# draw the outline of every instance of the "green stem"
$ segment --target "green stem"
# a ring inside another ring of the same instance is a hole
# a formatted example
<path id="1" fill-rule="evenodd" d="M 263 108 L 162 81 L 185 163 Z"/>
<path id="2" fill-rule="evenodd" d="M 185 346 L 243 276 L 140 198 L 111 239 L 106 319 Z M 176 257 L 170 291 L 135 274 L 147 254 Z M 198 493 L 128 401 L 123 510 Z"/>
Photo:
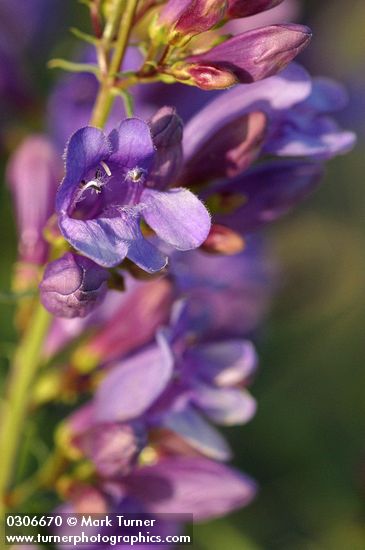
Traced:
<path id="1" fill-rule="evenodd" d="M 102 127 L 105 123 L 111 110 L 115 97 L 113 93 L 113 88 L 117 74 L 121 67 L 128 43 L 138 2 L 138 0 L 127 0 L 121 21 L 118 36 L 108 72 L 102 80 L 102 84 L 99 91 L 90 121 L 91 125 Z"/>
<path id="2" fill-rule="evenodd" d="M 19 442 L 23 434 L 23 425 L 27 412 L 29 400 L 31 393 L 31 387 L 40 364 L 41 355 L 43 342 L 48 329 L 51 317 L 41 304 L 38 304 L 31 325 L 26 333 L 15 357 L 8 388 L 8 393 L 3 413 L 2 426 L 0 437 L 0 454 L 1 458 L 0 477 L 0 517 L 4 516 L 2 512 L 6 505 L 6 496 L 13 474 Z"/>

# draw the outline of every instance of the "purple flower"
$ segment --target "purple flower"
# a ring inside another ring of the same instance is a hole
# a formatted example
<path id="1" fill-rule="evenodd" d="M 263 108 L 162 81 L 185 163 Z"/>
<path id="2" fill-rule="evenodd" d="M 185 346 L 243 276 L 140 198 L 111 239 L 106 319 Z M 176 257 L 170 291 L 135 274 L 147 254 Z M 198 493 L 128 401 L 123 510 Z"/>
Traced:
<path id="1" fill-rule="evenodd" d="M 329 114 L 343 106 L 346 98 L 342 87 L 327 79 L 311 79 L 301 67 L 293 64 L 280 74 L 248 86 L 242 85 L 224 93 L 209 104 L 187 124 L 184 136 L 185 163 L 180 180 L 181 184 L 207 183 L 211 180 L 219 180 L 205 189 L 202 195 L 215 213 L 214 222 L 225 225 L 234 230 L 246 234 L 267 223 L 275 220 L 309 195 L 318 185 L 323 174 L 323 161 L 348 151 L 353 145 L 355 138 L 354 133 L 341 130 Z M 262 160 L 259 164 L 251 166 L 256 160 Z M 267 160 L 268 154 L 277 158 Z M 219 149 L 222 156 L 216 154 Z"/>
<path id="2" fill-rule="evenodd" d="M 283 121 L 293 107 L 307 99 L 311 93 L 312 87 L 311 80 L 308 74 L 302 67 L 293 63 L 282 72 L 264 81 L 260 81 L 249 85 L 240 85 L 231 90 L 222 93 L 197 113 L 187 124 L 184 131 L 184 168 L 182 177 L 180 181 L 185 182 L 185 177 L 189 181 L 199 183 L 212 179 L 216 179 L 215 174 L 219 167 L 217 160 L 210 154 L 209 163 L 205 162 L 205 172 L 202 167 L 202 156 L 214 148 L 217 140 L 221 143 L 220 170 L 218 177 L 222 175 L 230 177 L 247 168 L 251 160 L 257 158 L 256 147 L 264 145 L 263 138 L 267 139 L 267 132 L 271 125 L 273 119 Z M 253 130 L 250 134 L 250 119 L 253 115 Z M 234 128 L 233 136 L 228 139 L 228 133 Z M 242 156 L 236 155 L 236 151 L 244 151 Z M 226 139 L 223 143 L 221 139 L 222 132 Z M 198 175 L 194 176 L 197 169 Z M 258 117 L 259 112 L 262 116 Z"/>
<path id="3" fill-rule="evenodd" d="M 250 83 L 273 75 L 287 66 L 308 44 L 311 38 L 311 30 L 305 26 L 293 24 L 273 25 L 252 30 L 233 37 L 204 53 L 188 57 L 183 62 L 179 62 L 171 69 L 178 80 L 187 81 L 205 90 L 220 89 L 229 87 L 236 83 Z"/>
<path id="4" fill-rule="evenodd" d="M 70 139 L 66 153 L 66 174 L 58 192 L 56 204 L 61 232 L 72 246 L 99 264 L 106 267 L 116 266 L 126 257 L 148 272 L 160 271 L 167 263 L 167 258 L 143 236 L 140 226 L 142 218 L 162 240 L 181 250 L 197 248 L 207 237 L 210 226 L 210 217 L 202 203 L 187 189 L 156 190 L 149 176 L 159 171 L 156 165 L 156 148 L 148 124 L 138 119 L 127 119 L 107 136 L 100 129 L 89 127 L 80 129 Z"/>
<path id="5" fill-rule="evenodd" d="M 202 521 L 219 517 L 250 503 L 256 494 L 256 486 L 252 479 L 225 465 L 200 457 L 167 457 L 159 459 L 155 464 L 136 468 L 128 475 L 118 477 L 101 482 L 95 487 L 86 488 L 81 486 L 77 491 L 77 484 L 71 495 L 71 503 L 61 511 L 74 512 L 89 512 L 92 504 L 91 494 L 97 507 L 93 511 L 102 511 L 131 512 L 143 512 L 151 514 L 171 513 L 176 514 L 193 514 L 195 521 Z"/>
<path id="6" fill-rule="evenodd" d="M 90 313 L 103 299 L 107 290 L 107 286 L 106 282 L 109 277 L 108 271 L 99 266 L 89 259 L 72 253 L 67 253 L 59 259 L 53 261 L 47 265 L 40 287 L 40 298 L 42 303 L 46 309 L 56 316 L 72 318 L 73 317 L 84 317 Z"/>
<path id="7" fill-rule="evenodd" d="M 7 179 L 10 185 L 14 200 L 19 237 L 19 260 L 39 265 L 46 261 L 48 253 L 48 245 L 44 239 L 43 233 L 46 223 L 53 212 L 55 198 L 58 182 L 62 174 L 62 163 L 60 158 L 50 141 L 42 135 L 34 135 L 27 138 L 16 150 L 10 159 L 7 169 Z"/>
<path id="8" fill-rule="evenodd" d="M 264 151 L 271 154 L 283 157 L 305 157 L 315 160 L 327 160 L 337 155 L 347 153 L 354 145 L 356 137 L 353 132 L 341 130 L 330 114 L 343 108 L 347 102 L 347 95 L 341 85 L 329 79 L 320 77 L 313 79 L 311 94 L 302 102 L 297 102 L 293 109 L 274 116 Z"/>
<path id="9" fill-rule="evenodd" d="M 214 343 L 206 342 L 191 344 L 197 337 L 189 323 L 189 317 L 183 310 L 170 330 L 158 335 L 158 345 L 136 354 L 114 366 L 97 391 L 95 399 L 95 421 L 105 423 L 141 421 L 151 428 L 166 428 L 172 431 L 198 452 L 219 460 L 228 460 L 231 455 L 230 450 L 223 438 L 203 417 L 217 424 L 230 425 L 245 423 L 252 417 L 255 411 L 255 401 L 243 387 L 256 367 L 257 359 L 252 343 L 243 340 L 235 339 L 225 340 Z"/>
<path id="10" fill-rule="evenodd" d="M 256 367 L 257 359 L 251 342 L 239 340 L 227 340 L 216 343 L 197 344 L 186 348 L 176 359 L 176 380 L 151 410 L 149 414 L 153 417 L 152 422 L 175 433 L 194 449 L 210 458 L 224 461 L 231 458 L 231 451 L 225 441 L 210 423 L 228 426 L 244 424 L 252 418 L 256 410 L 256 403 L 244 386 Z"/>

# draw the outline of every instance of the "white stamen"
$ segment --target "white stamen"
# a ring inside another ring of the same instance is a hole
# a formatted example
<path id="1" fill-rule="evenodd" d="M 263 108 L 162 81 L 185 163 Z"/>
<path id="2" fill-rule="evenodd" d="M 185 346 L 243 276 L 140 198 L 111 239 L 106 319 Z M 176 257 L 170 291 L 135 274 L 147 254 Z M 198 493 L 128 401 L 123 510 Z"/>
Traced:
<path id="1" fill-rule="evenodd" d="M 102 184 L 100 181 L 96 180 L 90 180 L 90 181 L 86 183 L 83 187 L 84 192 L 87 188 L 91 188 L 98 193 L 102 192 L 101 191 Z"/>
<path id="2" fill-rule="evenodd" d="M 111 171 L 108 166 L 104 161 L 100 161 L 101 166 L 104 168 L 106 174 L 110 177 L 112 175 L 111 172 Z"/>

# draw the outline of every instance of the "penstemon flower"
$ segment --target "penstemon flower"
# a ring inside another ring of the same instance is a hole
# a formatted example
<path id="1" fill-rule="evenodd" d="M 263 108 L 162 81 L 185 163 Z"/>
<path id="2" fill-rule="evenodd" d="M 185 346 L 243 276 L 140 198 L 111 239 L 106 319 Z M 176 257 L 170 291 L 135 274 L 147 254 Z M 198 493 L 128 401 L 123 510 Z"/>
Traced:
<path id="1" fill-rule="evenodd" d="M 198 247 L 207 237 L 210 226 L 210 217 L 204 206 L 189 190 L 181 188 L 161 190 L 156 187 L 156 180 L 163 179 L 161 171 L 165 170 L 165 162 L 171 162 L 171 154 L 175 157 L 179 155 L 179 150 L 172 153 L 160 142 L 158 134 L 155 145 L 149 125 L 138 119 L 128 119 L 107 136 L 96 128 L 89 127 L 81 129 L 71 137 L 66 153 L 66 175 L 58 191 L 56 206 L 61 231 L 72 246 L 102 266 L 109 267 L 117 265 L 126 257 L 148 272 L 160 271 L 167 263 L 167 258 L 143 236 L 140 226 L 142 218 L 162 240 L 182 251 Z"/>

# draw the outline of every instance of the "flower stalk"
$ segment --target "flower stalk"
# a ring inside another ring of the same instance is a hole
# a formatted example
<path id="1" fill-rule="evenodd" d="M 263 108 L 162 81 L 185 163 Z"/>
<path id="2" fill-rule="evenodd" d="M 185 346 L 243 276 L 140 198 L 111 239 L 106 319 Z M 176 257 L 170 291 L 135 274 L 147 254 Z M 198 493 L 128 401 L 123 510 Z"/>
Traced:
<path id="1" fill-rule="evenodd" d="M 33 321 L 27 331 L 15 357 L 8 388 L 8 396 L 4 407 L 0 437 L 1 444 L 0 449 L 1 458 L 0 479 L 0 518 L 6 505 L 6 495 L 11 483 L 17 450 L 23 431 L 22 427 L 27 413 L 31 387 L 41 362 L 41 354 L 44 339 L 50 324 L 51 316 L 39 303 L 34 313 Z"/>
<path id="2" fill-rule="evenodd" d="M 90 124 L 99 127 L 103 127 L 108 117 L 116 95 L 113 92 L 113 88 L 117 74 L 122 64 L 127 47 L 138 3 L 138 0 L 127 0 L 127 2 L 120 0 L 115 10 L 113 20 L 106 25 L 105 32 L 107 40 L 112 40 L 115 24 L 123 9 L 125 4 L 125 7 L 120 24 L 118 36 L 114 52 L 106 74 L 101 76 L 102 82 L 91 117 Z"/>

